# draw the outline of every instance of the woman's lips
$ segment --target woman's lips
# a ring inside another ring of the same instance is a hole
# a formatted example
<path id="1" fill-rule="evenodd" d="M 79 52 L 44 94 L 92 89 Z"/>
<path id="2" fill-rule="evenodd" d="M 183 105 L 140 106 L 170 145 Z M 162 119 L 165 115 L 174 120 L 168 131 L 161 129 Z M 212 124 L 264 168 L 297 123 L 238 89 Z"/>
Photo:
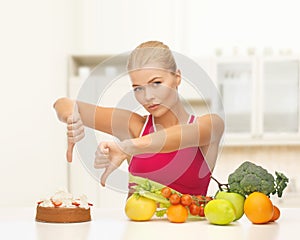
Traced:
<path id="1" fill-rule="evenodd" d="M 159 106 L 159 104 L 151 104 L 153 105 L 149 105 L 148 108 L 148 109 L 153 110 L 157 109 Z"/>

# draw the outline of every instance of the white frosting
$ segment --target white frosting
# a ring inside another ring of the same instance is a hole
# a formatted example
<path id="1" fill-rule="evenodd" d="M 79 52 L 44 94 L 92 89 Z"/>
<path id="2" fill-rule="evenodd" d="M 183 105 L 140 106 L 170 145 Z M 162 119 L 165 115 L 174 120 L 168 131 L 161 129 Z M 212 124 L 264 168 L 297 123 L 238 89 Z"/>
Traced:
<path id="1" fill-rule="evenodd" d="M 79 207 L 87 209 L 89 208 L 88 200 L 86 195 L 81 195 L 79 199 L 80 204 Z"/>
<path id="2" fill-rule="evenodd" d="M 54 206 L 51 200 L 49 199 L 44 199 L 46 200 L 42 200 L 42 201 L 39 205 L 39 206 L 44 207 L 54 207 Z"/>
<path id="3" fill-rule="evenodd" d="M 64 190 L 58 190 L 54 195 L 49 198 L 43 199 L 40 201 L 39 202 L 39 206 L 43 207 L 57 207 L 74 208 L 78 207 L 88 209 L 90 208 L 90 206 L 86 195 L 82 195 L 78 198 L 74 198 L 72 194 Z M 61 205 L 57 206 L 55 206 L 54 202 L 55 203 L 60 204 L 61 202 Z"/>

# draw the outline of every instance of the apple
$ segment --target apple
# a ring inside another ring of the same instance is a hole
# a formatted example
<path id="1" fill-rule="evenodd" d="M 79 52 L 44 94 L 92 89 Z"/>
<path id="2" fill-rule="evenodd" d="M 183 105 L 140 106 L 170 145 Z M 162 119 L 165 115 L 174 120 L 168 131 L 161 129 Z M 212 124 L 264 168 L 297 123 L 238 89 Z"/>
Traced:
<path id="1" fill-rule="evenodd" d="M 244 212 L 244 205 L 245 197 L 242 195 L 238 193 L 222 191 L 218 191 L 216 195 L 215 194 L 215 199 L 223 199 L 228 200 L 233 204 L 236 214 L 236 216 L 235 221 L 239 219 L 243 216 Z"/>
<path id="2" fill-rule="evenodd" d="M 150 220 L 156 211 L 157 205 L 155 201 L 151 199 L 142 196 L 138 196 L 134 194 L 127 199 L 125 208 L 125 212 L 128 218 L 135 221 L 146 221 Z"/>
<path id="3" fill-rule="evenodd" d="M 208 221 L 213 224 L 220 225 L 225 225 L 229 224 L 233 221 L 234 221 L 236 217 L 235 210 L 233 205 L 229 200 L 223 199 L 213 199 L 206 204 L 204 210 L 205 216 Z"/>

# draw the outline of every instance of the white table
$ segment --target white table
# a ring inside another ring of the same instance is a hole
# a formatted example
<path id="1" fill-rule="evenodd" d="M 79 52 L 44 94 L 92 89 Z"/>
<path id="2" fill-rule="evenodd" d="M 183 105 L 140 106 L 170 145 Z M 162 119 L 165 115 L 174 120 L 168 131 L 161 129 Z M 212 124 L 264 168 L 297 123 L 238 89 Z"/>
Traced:
<path id="1" fill-rule="evenodd" d="M 185 240 L 191 240 L 195 239 L 200 240 L 236 239 L 259 240 L 263 239 L 270 240 L 276 239 L 280 240 L 285 239 L 299 239 L 298 229 L 300 226 L 300 208 L 287 208 L 281 209 L 281 217 L 277 222 L 263 225 L 257 225 L 250 223 L 246 217 L 244 216 L 238 221 L 228 226 L 223 226 L 211 225 L 205 220 L 190 221 L 180 224 L 169 223 L 166 219 L 153 219 L 147 222 L 137 222 L 129 221 L 124 213 L 123 209 L 102 209 L 92 208 L 92 221 L 84 223 L 62 224 L 39 223 L 34 220 L 35 216 L 35 208 L 0 208 L 0 239 L 16 239 L 21 240 L 26 239 L 35 240 L 61 240 L 59 239 L 68 240 L 86 240 L 96 239 L 101 240 L 128 239 L 133 240 L 137 239 L 142 240 L 172 240 L 176 239 Z"/>

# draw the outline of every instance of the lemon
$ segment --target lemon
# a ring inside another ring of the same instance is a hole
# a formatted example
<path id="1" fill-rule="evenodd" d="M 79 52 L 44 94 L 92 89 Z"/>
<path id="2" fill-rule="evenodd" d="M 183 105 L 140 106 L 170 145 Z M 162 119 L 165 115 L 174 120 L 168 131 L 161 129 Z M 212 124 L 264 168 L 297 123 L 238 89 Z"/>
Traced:
<path id="1" fill-rule="evenodd" d="M 145 221 L 150 220 L 153 216 L 156 210 L 157 205 L 155 201 L 151 199 L 150 199 L 140 196 L 133 194 L 135 195 L 130 196 L 126 202 L 125 208 L 125 212 L 128 218 L 135 221 Z"/>
<path id="2" fill-rule="evenodd" d="M 206 205 L 204 209 L 205 216 L 210 223 L 220 225 L 226 225 L 230 223 L 235 220 L 236 216 L 234 207 L 230 201 L 225 199 L 216 199 L 209 201 Z"/>

